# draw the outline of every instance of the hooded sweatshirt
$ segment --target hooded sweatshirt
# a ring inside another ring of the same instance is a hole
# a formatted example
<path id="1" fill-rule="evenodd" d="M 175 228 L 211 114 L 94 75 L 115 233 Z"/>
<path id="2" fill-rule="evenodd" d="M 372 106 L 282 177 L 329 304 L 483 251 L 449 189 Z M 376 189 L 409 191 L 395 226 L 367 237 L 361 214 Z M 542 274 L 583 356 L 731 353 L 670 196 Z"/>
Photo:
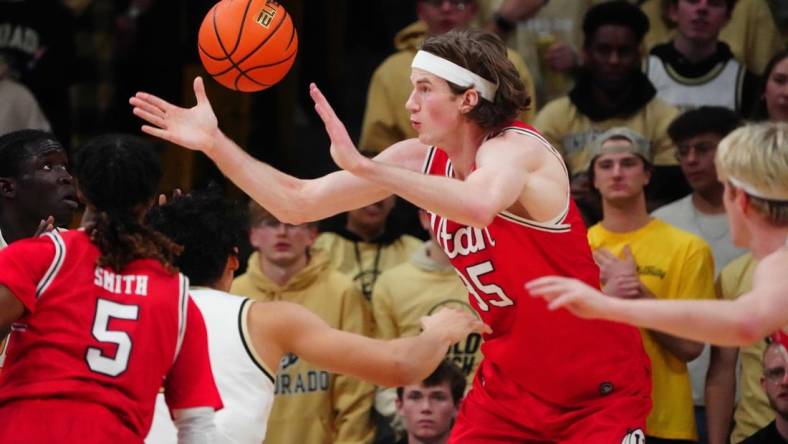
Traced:
<path id="1" fill-rule="evenodd" d="M 265 444 L 291 443 L 330 444 L 368 443 L 375 432 L 370 417 L 373 399 L 373 385 L 348 376 L 333 374 L 304 361 L 294 354 L 288 354 L 283 357 L 277 372 L 275 389 L 276 394 L 269 420 Z M 261 271 L 259 252 L 250 255 L 248 270 L 234 280 L 231 292 L 262 301 L 287 301 L 299 304 L 313 311 L 333 328 L 365 335 L 371 334 L 371 318 L 368 304 L 358 292 L 348 278 L 330 268 L 326 255 L 319 251 L 314 251 L 306 267 L 298 272 L 283 286 L 279 286 Z"/>

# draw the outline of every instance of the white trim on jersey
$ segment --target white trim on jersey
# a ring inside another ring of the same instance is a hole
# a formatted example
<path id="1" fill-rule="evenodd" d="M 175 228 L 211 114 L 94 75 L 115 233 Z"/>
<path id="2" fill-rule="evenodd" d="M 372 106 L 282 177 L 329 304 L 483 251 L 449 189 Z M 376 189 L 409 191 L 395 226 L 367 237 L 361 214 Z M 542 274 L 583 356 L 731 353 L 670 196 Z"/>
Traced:
<path id="1" fill-rule="evenodd" d="M 177 360 L 182 344 L 187 323 L 187 312 L 189 296 L 189 279 L 184 275 L 179 272 L 179 305 L 178 334 L 173 362 Z"/>
<path id="2" fill-rule="evenodd" d="M 55 248 L 55 253 L 51 264 L 36 287 L 36 298 L 40 298 L 43 293 L 49 286 L 54 279 L 64 263 L 66 252 L 66 248 L 65 243 L 59 233 L 55 229 L 55 231 L 48 232 L 43 235 L 51 239 Z"/>
<path id="3" fill-rule="evenodd" d="M 422 168 L 422 173 L 424 174 L 428 174 L 432 164 L 436 150 L 436 146 L 430 146 Z"/>
<path id="4" fill-rule="evenodd" d="M 563 223 L 569 212 L 571 196 L 571 192 L 567 191 L 567 196 L 564 208 L 556 217 L 551 220 L 543 222 L 539 222 L 521 217 L 506 211 L 499 212 L 497 216 L 507 221 L 542 231 L 556 233 L 562 233 L 570 231 L 572 225 Z M 498 134 L 508 131 L 515 131 L 523 135 L 537 139 L 543 145 L 560 161 L 568 177 L 569 174 L 565 164 L 563 158 L 556 148 L 551 145 L 542 135 L 532 130 L 514 126 L 510 126 L 502 129 Z M 429 174 L 437 147 L 432 146 L 429 150 L 424 162 L 423 171 L 424 174 Z M 454 172 L 451 160 L 447 159 L 444 175 L 452 179 Z M 434 213 L 430 223 L 435 224 Z"/>

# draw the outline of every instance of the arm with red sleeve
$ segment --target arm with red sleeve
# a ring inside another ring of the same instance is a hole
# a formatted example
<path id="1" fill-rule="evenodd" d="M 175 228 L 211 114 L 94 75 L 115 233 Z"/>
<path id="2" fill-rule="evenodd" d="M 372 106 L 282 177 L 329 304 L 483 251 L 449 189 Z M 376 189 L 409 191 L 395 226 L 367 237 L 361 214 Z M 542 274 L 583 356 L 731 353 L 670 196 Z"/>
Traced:
<path id="1" fill-rule="evenodd" d="M 203 318 L 200 311 L 191 299 L 189 298 L 186 319 L 186 328 L 179 353 L 165 380 L 165 398 L 178 430 L 178 444 L 192 444 L 213 442 L 211 438 L 216 435 L 213 420 L 214 411 L 222 408 L 222 402 L 212 374 L 208 352 L 207 334 Z"/>
<path id="2" fill-rule="evenodd" d="M 52 239 L 48 236 L 26 239 L 15 242 L 0 252 L 0 338 L 6 337 L 12 324 L 26 313 L 34 313 L 37 303 L 37 288 L 55 259 L 55 246 Z"/>

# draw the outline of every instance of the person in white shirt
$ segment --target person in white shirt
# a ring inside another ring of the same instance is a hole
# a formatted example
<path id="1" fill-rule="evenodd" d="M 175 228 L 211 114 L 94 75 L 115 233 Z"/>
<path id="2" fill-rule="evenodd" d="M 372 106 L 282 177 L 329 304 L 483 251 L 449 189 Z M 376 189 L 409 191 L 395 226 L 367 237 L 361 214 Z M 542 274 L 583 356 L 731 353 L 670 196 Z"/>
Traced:
<path id="1" fill-rule="evenodd" d="M 170 202 L 152 209 L 146 218 L 149 224 L 185 248 L 175 263 L 191 281 L 192 296 L 203 314 L 207 329 L 212 368 L 224 405 L 215 418 L 220 443 L 260 443 L 265 436 L 266 421 L 273 401 L 275 370 L 288 351 L 329 370 L 359 377 L 378 384 L 392 386 L 416 383 L 428 376 L 443 359 L 447 348 L 473 331 L 481 332 L 486 327 L 473 314 L 452 310 L 445 310 L 423 319 L 423 332 L 418 336 L 387 341 L 376 340 L 330 328 L 315 314 L 296 304 L 285 302 L 255 302 L 228 293 L 234 272 L 239 267 L 238 248 L 243 237 L 246 218 L 240 209 L 224 200 L 218 193 L 205 192 L 177 197 Z M 176 434 L 165 406 L 157 401 L 155 419 L 146 442 L 152 444 L 176 442 Z"/>

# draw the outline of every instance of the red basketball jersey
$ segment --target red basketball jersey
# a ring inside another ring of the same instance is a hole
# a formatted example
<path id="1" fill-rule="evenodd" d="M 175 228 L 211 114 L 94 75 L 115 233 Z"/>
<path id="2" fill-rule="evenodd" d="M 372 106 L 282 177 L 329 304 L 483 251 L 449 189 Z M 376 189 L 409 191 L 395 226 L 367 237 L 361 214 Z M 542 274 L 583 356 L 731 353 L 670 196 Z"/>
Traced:
<path id="1" fill-rule="evenodd" d="M 205 406 L 221 409 L 221 401 L 213 380 L 208 356 L 206 332 L 201 314 L 188 295 L 188 280 L 180 274 L 167 272 L 158 261 L 150 259 L 132 261 L 120 274 L 98 266 L 99 251 L 84 231 L 68 231 L 19 241 L 0 252 L 0 284 L 8 288 L 25 306 L 25 313 L 12 327 L 4 369 L 0 377 L 0 404 L 19 399 L 54 398 L 93 402 L 104 406 L 116 414 L 120 421 L 143 439 L 150 427 L 156 396 L 163 384 L 171 409 Z"/>
<path id="2" fill-rule="evenodd" d="M 584 224 L 573 202 L 567 194 L 567 207 L 555 221 L 541 223 L 524 219 L 508 212 L 499 212 L 490 225 L 482 229 L 462 225 L 432 213 L 432 228 L 438 242 L 451 260 L 458 274 L 468 289 L 470 303 L 494 332 L 485 336 L 482 348 L 485 359 L 514 383 L 545 400 L 563 405 L 571 405 L 606 394 L 614 389 L 649 383 L 648 377 L 649 361 L 644 351 L 638 330 L 632 327 L 604 321 L 579 319 L 565 310 L 549 311 L 543 299 L 533 297 L 523 288 L 526 282 L 545 275 L 559 275 L 577 278 L 595 287 L 599 288 L 599 270 L 592 258 Z M 435 146 L 429 150 L 424 170 L 427 174 L 453 177 L 452 164 L 445 152 Z M 537 140 L 560 160 L 560 154 L 533 128 L 520 122 L 515 122 L 503 131 L 512 131 Z"/>
<path id="3" fill-rule="evenodd" d="M 783 330 L 779 330 L 769 336 L 770 342 L 777 343 L 781 344 L 787 351 L 788 349 L 788 335 Z"/>

